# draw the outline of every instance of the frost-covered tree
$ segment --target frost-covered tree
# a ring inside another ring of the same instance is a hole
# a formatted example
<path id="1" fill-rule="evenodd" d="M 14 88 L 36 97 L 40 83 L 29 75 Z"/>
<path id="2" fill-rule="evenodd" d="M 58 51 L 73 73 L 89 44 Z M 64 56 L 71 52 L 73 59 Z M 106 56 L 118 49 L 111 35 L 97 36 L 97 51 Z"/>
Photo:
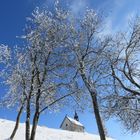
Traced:
<path id="1" fill-rule="evenodd" d="M 0 71 L 0 76 L 4 75 L 9 66 L 10 63 L 9 62 L 11 58 L 11 53 L 10 49 L 7 45 L 1 44 L 0 47 L 0 66 L 1 64 L 0 68 L 1 66 Z"/>
<path id="2" fill-rule="evenodd" d="M 93 107 L 97 125 L 101 140 L 105 140 L 105 133 L 100 112 L 98 101 L 98 97 L 100 97 L 103 92 L 100 93 L 101 89 L 99 92 L 99 87 L 103 86 L 104 82 L 104 73 L 106 66 L 106 62 L 103 57 L 103 55 L 104 51 L 109 44 L 110 40 L 109 38 L 100 38 L 100 35 L 99 35 L 101 27 L 101 18 L 94 10 L 90 10 L 88 9 L 83 17 L 83 19 L 77 20 L 74 22 L 72 22 L 70 26 L 71 30 L 71 37 L 68 42 L 69 47 L 70 47 L 71 58 L 75 60 L 73 64 L 75 69 L 75 73 L 72 77 L 77 81 L 82 81 L 79 83 L 87 89 L 83 91 L 83 95 L 90 96 L 92 105 Z M 72 24 L 75 23 L 77 24 Z"/>
<path id="3" fill-rule="evenodd" d="M 118 118 L 126 128 L 128 130 L 134 132 L 138 132 L 140 127 L 140 110 L 139 112 L 140 106 L 140 80 L 139 82 L 140 74 L 139 76 L 140 68 L 140 57 L 139 53 L 140 49 L 140 19 L 136 18 L 132 24 L 132 21 L 129 29 L 127 33 L 120 33 L 113 37 L 112 38 L 110 50 L 106 53 L 106 58 L 108 59 L 108 63 L 110 66 L 108 70 L 108 73 L 110 73 L 110 83 L 112 91 L 114 91 L 109 94 L 102 99 L 102 103 L 104 111 L 105 114 L 107 118 L 114 116 Z"/>
<path id="4" fill-rule="evenodd" d="M 47 85 L 43 86 L 47 80 L 47 82 L 52 80 L 53 78 L 53 85 L 57 81 L 59 85 L 68 86 L 65 88 L 69 88 L 67 82 L 72 82 L 74 79 L 74 84 L 70 88 L 75 91 L 81 87 L 85 89 L 80 97 L 90 96 L 92 104 L 101 140 L 105 140 L 105 134 L 101 116 L 98 102 L 98 98 L 102 93 L 98 92 L 98 87 L 105 83 L 101 83 L 104 77 L 103 72 L 105 71 L 106 61 L 103 60 L 103 56 L 104 50 L 108 45 L 110 40 L 107 38 L 102 40 L 98 35 L 99 29 L 101 26 L 101 19 L 94 10 L 87 10 L 83 19 L 84 20 L 78 20 L 73 16 L 72 16 L 70 12 L 62 10 L 57 4 L 56 6 L 55 12 L 51 13 L 46 11 L 40 13 L 38 9 L 33 15 L 33 19 L 28 19 L 34 24 L 30 26 L 31 29 L 25 38 L 29 40 L 30 45 L 32 46 L 33 56 L 34 69 L 36 76 L 33 81 L 34 89 L 37 93 L 32 92 L 35 98 L 35 109 L 36 107 L 35 116 L 33 121 L 34 127 L 32 129 L 31 139 L 34 139 L 36 127 L 36 124 L 38 120 L 39 109 L 39 99 L 44 98 L 44 94 L 39 90 L 47 87 Z M 49 62 L 53 68 L 51 72 L 50 71 L 46 72 L 50 66 Z M 51 77 L 51 79 L 43 79 L 44 74 L 48 74 L 47 78 Z M 58 82 L 62 81 L 63 84 Z M 28 112 L 29 107 L 26 111 Z M 26 120 L 28 121 L 29 116 Z M 45 63 L 47 59 L 47 64 Z M 68 74 L 66 77 L 66 73 Z M 48 84 L 51 85 L 51 83 Z"/>
<path id="5" fill-rule="evenodd" d="M 9 73 L 8 80 L 6 81 L 9 87 L 8 93 L 5 97 L 5 101 L 10 102 L 9 106 L 21 106 L 17 118 L 19 121 L 21 110 L 25 109 L 26 115 L 26 140 L 34 140 L 37 126 L 40 115 L 43 112 L 47 109 L 52 109 L 56 110 L 63 105 L 62 100 L 78 91 L 78 89 L 71 89 L 71 78 L 67 78 L 67 70 L 70 64 L 67 58 L 66 53 L 68 50 L 65 44 L 65 40 L 70 36 L 67 32 L 67 28 L 66 24 L 67 20 L 67 12 L 65 12 L 60 9 L 56 5 L 54 13 L 48 12 L 45 10 L 40 11 L 38 8 L 34 11 L 31 18 L 28 18 L 28 24 L 26 30 L 26 34 L 21 38 L 24 38 L 26 42 L 26 47 L 21 47 L 18 51 L 13 52 L 13 55 L 16 59 L 12 61 L 13 65 L 13 69 Z M 33 117 L 32 128 L 30 132 L 31 116 L 33 113 Z M 15 130 L 11 136 L 11 140 L 15 134 Z M 61 104 L 58 102 L 61 101 Z M 17 127 L 14 128 L 17 130 Z"/>
<path id="6" fill-rule="evenodd" d="M 14 69 L 10 70 L 11 74 L 8 78 L 7 83 L 9 86 L 9 91 L 6 97 L 10 102 L 9 106 L 21 106 L 21 109 L 25 109 L 26 115 L 26 140 L 34 140 L 37 126 L 40 115 L 47 109 L 57 109 L 63 105 L 65 106 L 63 98 L 73 95 L 75 96 L 71 99 L 78 99 L 77 102 L 79 104 L 84 101 L 88 102 L 89 97 L 90 97 L 96 120 L 101 140 L 105 140 L 105 134 L 100 113 L 100 110 L 98 102 L 98 98 L 101 94 L 99 88 L 104 82 L 102 84 L 102 79 L 105 78 L 103 74 L 105 70 L 106 63 L 103 58 L 104 49 L 108 46 L 109 39 L 101 39 L 98 34 L 101 23 L 100 18 L 95 11 L 91 10 L 87 10 L 83 19 L 80 20 L 72 16 L 71 12 L 63 10 L 58 6 L 60 4 L 56 0 L 55 6 L 55 10 L 52 12 L 45 10 L 40 10 L 38 8 L 32 13 L 32 17 L 28 19 L 26 30 L 26 34 L 22 37 L 26 42 L 26 46 L 17 53 L 16 58 L 13 62 Z M 30 132 L 31 114 L 33 114 L 33 126 Z M 23 111 L 19 111 L 19 113 Z"/>
<path id="7" fill-rule="evenodd" d="M 8 90 L 6 90 L 6 94 L 5 95 L 1 100 L 1 106 L 4 107 L 2 106 L 9 108 L 17 108 L 18 112 L 16 120 L 16 123 L 12 133 L 10 137 L 10 139 L 13 139 L 18 128 L 19 120 L 21 115 L 24 108 L 26 98 L 25 89 L 25 82 L 27 82 L 26 79 L 26 74 L 24 74 L 28 71 L 24 71 L 26 70 L 22 68 L 23 64 L 25 61 L 25 52 L 26 48 L 23 48 L 25 49 L 16 46 L 11 49 L 11 53 L 10 58 L 7 64 L 8 66 L 8 68 L 4 71 L 2 76 L 3 78 L 3 83 L 7 86 Z"/>
<path id="8" fill-rule="evenodd" d="M 2 45 L 4 44 L 0 45 L 0 63 L 6 64 L 7 62 L 10 58 L 10 48 L 6 45 Z"/>
<path id="9" fill-rule="evenodd" d="M 35 107 L 35 111 L 33 121 L 33 126 L 31 131 L 31 135 L 30 140 L 34 140 L 37 125 L 40 114 L 44 111 L 49 107 L 55 103 L 56 108 L 57 110 L 58 100 L 59 100 L 67 96 L 72 94 L 73 92 L 71 93 L 65 89 L 69 89 L 70 83 L 69 85 L 70 80 L 66 80 L 67 76 L 66 74 L 67 70 L 64 66 L 65 65 L 69 65 L 67 58 L 65 55 L 65 51 L 67 51 L 67 49 L 64 43 L 68 36 L 67 32 L 65 32 L 67 28 L 65 25 L 67 14 L 56 7 L 54 13 L 49 12 L 45 11 L 41 11 L 41 12 L 37 9 L 34 11 L 33 16 L 30 20 L 30 27 L 26 29 L 28 32 L 25 38 L 26 38 L 30 46 L 30 59 L 32 63 L 31 69 L 33 75 L 31 80 L 32 82 L 30 89 L 31 89 L 32 93 L 29 92 L 29 94 L 27 98 L 26 110 L 27 114 L 26 121 L 26 131 L 29 131 L 30 109 L 31 101 Z M 30 135 L 26 133 L 26 139 L 28 139 Z M 64 89 L 65 93 L 63 91 Z"/>

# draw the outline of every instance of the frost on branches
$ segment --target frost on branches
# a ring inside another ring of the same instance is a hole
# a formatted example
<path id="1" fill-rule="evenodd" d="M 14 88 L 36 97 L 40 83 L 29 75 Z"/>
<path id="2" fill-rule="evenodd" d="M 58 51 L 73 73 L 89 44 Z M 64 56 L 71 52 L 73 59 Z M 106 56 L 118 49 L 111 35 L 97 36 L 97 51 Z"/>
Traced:
<path id="1" fill-rule="evenodd" d="M 18 113 L 15 127 L 13 132 L 10 137 L 12 140 L 14 136 L 18 127 L 19 119 L 21 114 L 24 109 L 26 113 L 26 140 L 34 140 L 37 126 L 39 118 L 41 113 L 48 109 L 58 110 L 64 103 L 62 102 L 64 98 L 73 94 L 79 90 L 74 91 L 73 89 L 69 90 L 71 85 L 70 82 L 71 82 L 70 77 L 67 81 L 67 67 L 65 67 L 70 65 L 68 60 L 66 56 L 66 53 L 68 50 L 65 44 L 65 42 L 69 36 L 67 32 L 68 27 L 64 24 L 68 21 L 66 19 L 68 15 L 56 6 L 55 13 L 45 11 L 41 11 L 37 8 L 33 13 L 31 18 L 28 18 L 28 25 L 26 29 L 27 34 L 21 37 L 27 41 L 27 46 L 19 47 L 15 47 L 12 51 L 11 66 L 7 78 L 6 83 L 9 88 L 8 92 L 3 99 L 3 103 L 7 105 L 7 107 L 16 107 L 19 109 Z M 33 126 L 31 130 L 30 129 L 31 118 L 29 117 L 34 113 L 32 122 Z M 59 103 L 61 100 L 61 104 Z"/>
<path id="2" fill-rule="evenodd" d="M 101 21 L 99 17 L 94 10 L 87 10 L 84 17 L 80 20 L 74 17 L 71 12 L 61 9 L 57 0 L 56 2 L 54 11 L 52 12 L 36 8 L 32 14 L 32 17 L 28 18 L 26 29 L 26 34 L 21 37 L 26 41 L 26 46 L 20 47 L 16 47 L 12 50 L 11 61 L 11 68 L 8 72 L 6 83 L 9 87 L 8 92 L 5 97 L 4 100 L 9 107 L 16 107 L 19 109 L 18 113 L 15 127 L 13 132 L 10 137 L 12 140 L 14 136 L 18 127 L 19 119 L 21 114 L 24 109 L 26 113 L 26 129 L 25 134 L 26 140 L 34 140 L 37 126 L 41 113 L 47 110 L 47 109 L 56 110 L 65 105 L 66 105 L 69 100 L 65 97 L 71 97 L 70 104 L 72 106 L 73 100 L 80 106 L 81 106 L 89 101 L 91 101 L 94 111 L 98 128 L 100 134 L 101 140 L 105 140 L 104 127 L 103 129 L 102 120 L 99 112 L 98 97 L 100 94 L 97 89 L 101 83 L 101 79 L 103 78 L 103 74 L 105 70 L 105 63 L 101 57 L 109 41 L 108 39 L 100 39 L 98 36 L 99 29 Z M 34 127 L 30 128 L 31 121 Z M 33 121 L 31 118 L 31 114 L 33 114 Z M 100 71 L 104 70 L 103 72 Z"/>

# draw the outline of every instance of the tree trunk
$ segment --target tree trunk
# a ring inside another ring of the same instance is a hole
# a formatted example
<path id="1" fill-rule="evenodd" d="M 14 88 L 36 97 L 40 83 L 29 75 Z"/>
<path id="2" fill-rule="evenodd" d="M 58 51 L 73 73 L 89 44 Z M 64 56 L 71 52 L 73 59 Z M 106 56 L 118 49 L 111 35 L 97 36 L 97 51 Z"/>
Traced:
<path id="1" fill-rule="evenodd" d="M 23 105 L 21 106 L 16 119 L 16 123 L 13 131 L 10 137 L 10 140 L 14 140 L 13 139 L 17 131 L 19 124 L 20 117 L 24 107 Z"/>
<path id="2" fill-rule="evenodd" d="M 98 128 L 99 133 L 100 135 L 100 139 L 102 140 L 106 140 L 104 129 L 102 122 L 102 121 L 99 111 L 98 103 L 97 99 L 96 94 L 91 94 L 92 100 L 94 111 L 95 116 Z"/>
<path id="3" fill-rule="evenodd" d="M 26 130 L 25 134 L 26 140 L 30 140 L 30 101 L 27 101 L 26 112 Z"/>
<path id="4" fill-rule="evenodd" d="M 96 93 L 97 94 L 94 88 L 94 86 L 91 81 L 87 78 L 85 72 L 84 63 L 82 60 L 80 63 L 80 72 L 82 73 L 80 73 L 84 83 L 85 83 L 85 85 L 87 88 L 91 96 L 92 100 L 93 107 L 96 121 L 100 137 L 101 140 L 106 140 L 104 129 L 102 122 L 101 116 L 100 116 L 98 104 L 97 97 Z"/>
<path id="5" fill-rule="evenodd" d="M 39 101 L 41 93 L 40 92 L 40 87 L 38 90 L 38 94 L 36 98 L 36 108 L 33 120 L 33 124 L 31 133 L 31 137 L 30 140 L 35 140 L 35 136 L 38 122 L 39 116 L 40 115 L 39 112 Z M 38 80 L 39 80 L 39 79 L 38 78 Z"/>
<path id="6" fill-rule="evenodd" d="M 38 122 L 39 118 L 39 114 L 40 113 L 36 112 L 33 119 L 33 124 L 32 129 L 31 136 L 30 140 L 35 140 L 35 136 Z"/>

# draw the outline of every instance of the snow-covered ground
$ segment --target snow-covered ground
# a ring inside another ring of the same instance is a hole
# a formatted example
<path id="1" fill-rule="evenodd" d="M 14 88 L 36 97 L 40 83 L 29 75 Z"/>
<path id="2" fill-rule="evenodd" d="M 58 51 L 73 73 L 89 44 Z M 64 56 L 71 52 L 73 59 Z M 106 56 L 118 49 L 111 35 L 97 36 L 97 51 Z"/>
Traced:
<path id="1" fill-rule="evenodd" d="M 44 126 L 38 126 L 37 130 L 36 139 L 37 140 L 100 140 L 99 136 L 90 134 L 85 132 L 86 133 L 74 132 L 67 131 L 56 129 L 51 129 Z M 0 120 L 0 140 L 6 140 L 11 133 L 11 132 L 13 129 L 15 122 L 7 120 L 1 119 Z M 22 123 L 21 123 L 17 133 L 14 140 L 24 140 L 25 130 L 25 125 Z M 108 140 L 112 140 L 114 139 L 108 138 L 106 139 Z"/>

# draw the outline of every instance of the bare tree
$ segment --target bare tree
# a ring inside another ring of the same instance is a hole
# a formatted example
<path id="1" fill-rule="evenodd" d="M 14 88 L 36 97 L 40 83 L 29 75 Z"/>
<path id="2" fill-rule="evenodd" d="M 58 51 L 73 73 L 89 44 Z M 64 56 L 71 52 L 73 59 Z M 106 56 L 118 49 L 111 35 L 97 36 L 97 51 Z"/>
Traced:
<path id="1" fill-rule="evenodd" d="M 133 24 L 131 23 L 130 28 L 127 33 L 122 33 L 118 34 L 116 38 L 112 38 L 112 43 L 111 45 L 113 49 L 110 50 L 110 52 L 108 51 L 106 56 L 108 60 L 108 62 L 110 66 L 110 71 L 108 68 L 108 72 L 109 72 L 111 77 L 110 84 L 111 85 L 112 85 L 113 92 L 104 98 L 103 98 L 102 102 L 105 110 L 104 111 L 107 116 L 108 117 L 112 116 L 116 116 L 123 123 L 127 130 L 132 130 L 130 131 L 135 132 L 139 131 L 140 125 L 140 117 L 139 119 L 140 111 L 139 113 L 140 105 L 140 83 L 139 79 L 140 77 L 139 73 L 140 69 L 140 58 L 139 54 L 140 48 L 140 19 L 136 18 Z"/>
<path id="2" fill-rule="evenodd" d="M 69 66 L 70 64 L 67 59 L 65 52 L 69 51 L 64 43 L 69 36 L 67 32 L 67 27 L 65 23 L 67 22 L 67 12 L 64 11 L 57 7 L 57 2 L 55 8 L 55 12 L 53 13 L 45 11 L 41 11 L 37 8 L 33 13 L 31 18 L 28 18 L 28 25 L 26 31 L 26 35 L 21 37 L 26 40 L 26 47 L 24 46 L 18 50 L 17 48 L 13 49 L 11 61 L 11 66 L 8 72 L 7 76 L 6 83 L 9 87 L 9 91 L 5 96 L 3 101 L 10 107 L 20 107 L 18 112 L 15 126 L 10 138 L 13 139 L 15 135 L 18 128 L 19 122 L 20 117 L 23 110 L 25 109 L 26 113 L 26 124 L 25 122 L 26 129 L 25 134 L 26 140 L 34 140 L 37 126 L 39 118 L 41 113 L 48 109 L 52 109 L 56 110 L 64 104 L 62 102 L 64 98 L 73 95 L 76 91 L 78 94 L 78 89 L 70 89 L 71 85 L 71 78 L 67 79 L 67 69 L 66 65 Z M 32 125 L 33 123 L 32 129 L 30 128 L 31 122 L 31 116 L 34 112 L 33 119 Z M 58 102 L 61 101 L 61 104 Z"/>
<path id="3" fill-rule="evenodd" d="M 13 69 L 13 65 L 12 61 L 13 63 L 15 59 L 13 61 L 12 53 L 13 53 L 10 47 L 2 44 L 1 46 L 0 44 L 0 62 L 2 65 L 1 71 L 0 74 L 2 84 L 6 84 L 7 86 L 8 82 L 8 78 L 11 73 L 11 69 Z M 12 106 L 14 106 L 15 102 L 14 104 L 15 96 L 11 96 L 10 94 L 10 97 L 8 93 L 5 97 L 4 95 L 4 98 L 1 99 L 0 104 L 1 107 L 5 107 L 6 106 L 8 108 Z M 14 139 L 13 138 L 16 132 L 18 127 L 19 121 L 20 116 L 23 109 L 23 102 L 22 104 L 19 111 L 16 121 L 16 124 L 14 129 L 11 135 L 10 139 Z M 16 49 L 15 53 L 17 51 Z"/>
<path id="4" fill-rule="evenodd" d="M 71 78 L 67 79 L 67 69 L 66 65 L 69 66 L 69 64 L 65 52 L 67 52 L 67 48 L 64 43 L 68 37 L 67 28 L 65 23 L 67 18 L 67 12 L 60 9 L 56 5 L 54 14 L 46 11 L 41 11 L 37 8 L 33 13 L 33 17 L 27 19 L 29 23 L 26 30 L 27 32 L 25 36 L 21 36 L 27 41 L 26 46 L 28 47 L 23 47 L 22 50 L 17 53 L 17 57 L 13 55 L 15 58 L 13 66 L 9 74 L 8 79 L 6 82 L 9 86 L 9 93 L 5 96 L 5 100 L 11 102 L 8 106 L 21 106 L 21 107 L 18 113 L 15 127 L 10 137 L 13 139 L 18 127 L 19 119 L 23 109 L 25 109 L 26 113 L 26 130 L 25 134 L 26 140 L 34 140 L 37 126 L 40 115 L 42 112 L 50 108 L 56 110 L 62 106 L 63 99 L 73 94 L 78 91 L 78 89 L 70 90 L 71 84 Z M 32 130 L 30 127 L 31 122 L 31 114 L 33 114 Z M 58 102 L 61 101 L 61 104 Z"/>
<path id="5" fill-rule="evenodd" d="M 33 119 L 33 126 L 31 131 L 31 135 L 30 139 L 33 140 L 35 139 L 35 134 L 39 117 L 41 113 L 51 106 L 55 103 L 55 105 L 58 105 L 56 101 L 60 101 L 59 100 L 72 94 L 72 93 L 63 92 L 61 87 L 66 88 L 69 86 L 69 82 L 66 79 L 66 69 L 64 68 L 64 64 L 67 64 L 67 61 L 64 54 L 65 54 L 65 46 L 64 41 L 68 38 L 68 34 L 64 31 L 66 30 L 65 21 L 67 14 L 56 7 L 55 12 L 54 14 L 47 13 L 46 11 L 39 12 L 37 8 L 33 15 L 32 19 L 32 23 L 30 24 L 33 28 L 29 32 L 26 37 L 26 38 L 31 46 L 30 53 L 31 58 L 29 59 L 33 62 L 32 69 L 32 83 L 33 87 L 31 87 L 33 92 L 28 94 L 27 103 L 27 109 L 26 109 L 29 115 L 27 116 L 26 121 L 28 122 L 30 115 L 30 106 L 32 101 L 35 107 L 35 111 Z M 29 127 L 29 123 L 25 126 L 29 128 Z M 34 26 L 36 27 L 34 30 Z"/>
<path id="6" fill-rule="evenodd" d="M 24 102 L 19 109 L 16 120 L 15 126 L 10 136 L 10 140 L 14 140 L 13 139 L 18 129 L 20 120 L 20 117 L 23 111 L 24 107 Z"/>
<path id="7" fill-rule="evenodd" d="M 74 98 L 80 95 L 81 97 L 85 96 L 91 97 L 91 102 L 93 107 L 96 120 L 101 140 L 105 140 L 105 134 L 101 116 L 100 111 L 98 100 L 101 94 L 99 88 L 104 82 L 104 73 L 106 65 L 106 60 L 103 59 L 104 49 L 109 45 L 110 39 L 108 38 L 100 38 L 99 35 L 101 24 L 101 20 L 97 13 L 93 10 L 87 10 L 83 19 L 82 20 L 78 20 L 67 11 L 61 9 L 58 5 L 58 1 L 56 1 L 55 9 L 52 13 L 49 11 L 43 10 L 41 11 L 37 8 L 33 13 L 31 18 L 28 18 L 28 23 L 25 36 L 21 36 L 26 40 L 26 45 L 27 47 L 23 49 L 23 53 L 20 53 L 9 78 L 8 83 L 10 87 L 9 95 L 15 97 L 13 101 L 14 105 L 22 105 L 20 101 L 24 101 L 24 108 L 26 112 L 26 135 L 25 133 L 26 140 L 34 140 L 38 122 L 40 116 L 42 112 L 51 107 L 54 107 L 55 109 L 59 108 L 63 104 L 58 102 L 61 101 L 66 97 L 70 97 L 77 92 L 74 97 Z M 31 114 L 33 114 L 33 123 L 32 129 L 30 129 L 31 119 Z M 19 118 L 17 115 L 17 120 Z"/>
<path id="8" fill-rule="evenodd" d="M 104 72 L 106 68 L 106 60 L 104 60 L 103 56 L 105 48 L 109 45 L 110 39 L 108 38 L 100 38 L 99 34 L 101 30 L 101 17 L 93 10 L 87 10 L 83 19 L 84 20 L 80 20 L 73 22 L 78 24 L 74 25 L 72 22 L 70 26 L 71 28 L 71 37 L 68 43 L 71 49 L 71 56 L 74 60 L 73 64 L 75 69 L 75 74 L 72 73 L 73 77 L 76 81 L 82 81 L 83 85 L 86 89 L 87 90 L 83 92 L 83 95 L 90 96 L 96 120 L 97 125 L 101 140 L 105 140 L 105 134 L 104 127 L 102 121 L 103 121 L 100 114 L 100 110 L 98 102 L 98 98 L 101 94 L 98 89 L 101 84 L 105 84 L 103 81 L 105 75 L 104 76 Z"/>

